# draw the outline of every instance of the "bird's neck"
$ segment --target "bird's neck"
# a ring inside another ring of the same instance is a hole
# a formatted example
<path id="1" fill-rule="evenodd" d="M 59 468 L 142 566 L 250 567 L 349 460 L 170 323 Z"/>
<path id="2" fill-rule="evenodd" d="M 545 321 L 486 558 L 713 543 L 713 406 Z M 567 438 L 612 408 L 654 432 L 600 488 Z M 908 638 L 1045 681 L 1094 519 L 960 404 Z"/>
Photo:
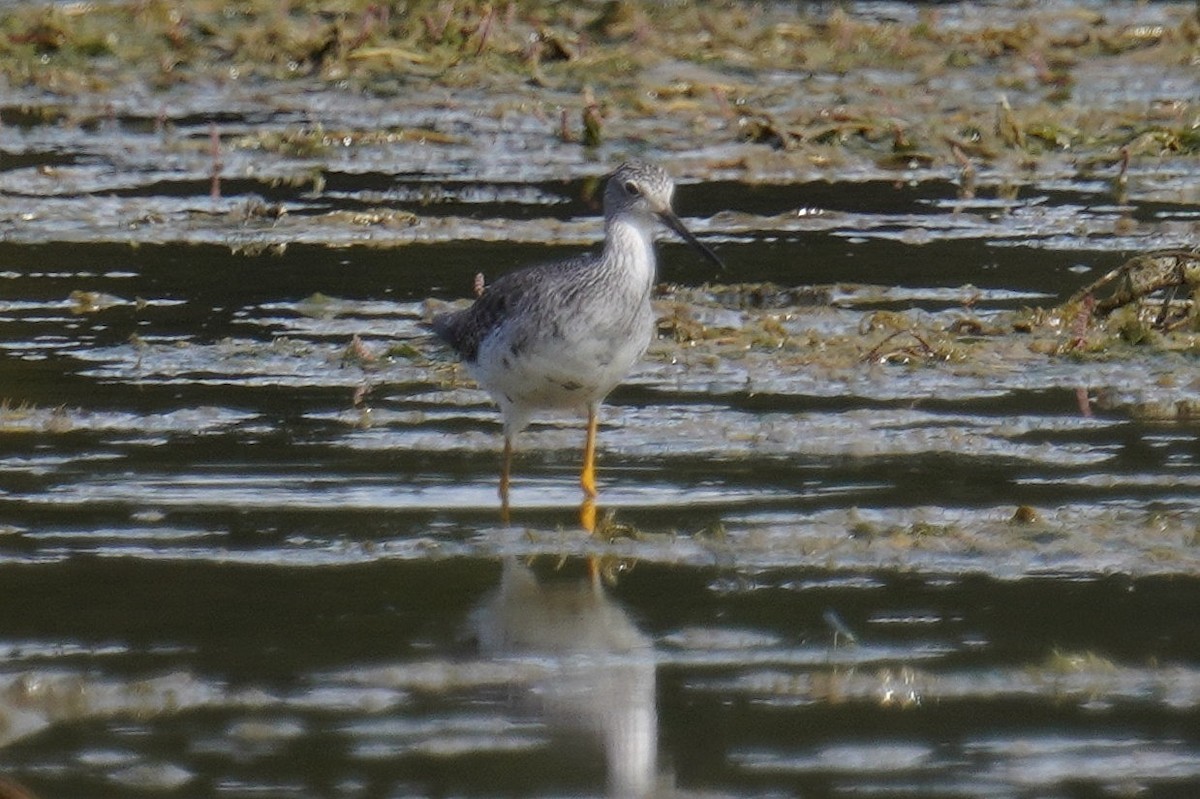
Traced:
<path id="1" fill-rule="evenodd" d="M 605 260 L 615 263 L 617 267 L 633 277 L 632 283 L 648 292 L 655 280 L 656 264 L 654 249 L 654 224 L 652 220 L 624 217 L 619 217 L 608 221 L 606 228 L 605 251 Z"/>

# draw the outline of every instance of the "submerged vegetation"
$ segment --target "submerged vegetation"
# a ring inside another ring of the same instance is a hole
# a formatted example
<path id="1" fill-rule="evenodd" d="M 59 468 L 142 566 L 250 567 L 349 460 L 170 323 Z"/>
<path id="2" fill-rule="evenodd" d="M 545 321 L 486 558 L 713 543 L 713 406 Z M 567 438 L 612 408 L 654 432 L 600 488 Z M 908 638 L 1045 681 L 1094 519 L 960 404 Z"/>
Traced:
<path id="1" fill-rule="evenodd" d="M 1013 368 L 1030 361 L 1059 356 L 1096 359 L 1135 357 L 1146 350 L 1200 354 L 1199 253 L 1184 251 L 1165 251 L 1136 256 L 1054 307 L 975 313 L 968 298 L 961 309 L 936 314 L 869 309 L 871 304 L 887 300 L 887 288 L 858 285 L 812 287 L 805 300 L 797 303 L 796 290 L 763 283 L 696 288 L 661 286 L 658 308 L 660 337 L 666 340 L 652 351 L 658 358 L 673 359 L 681 345 L 695 358 L 747 360 L 768 354 L 775 369 L 805 366 L 849 371 L 863 364 L 913 366 L 947 365 L 951 369 Z M 1200 411 L 1190 402 L 1176 406 L 1175 418 L 1196 418 Z M 867 307 L 842 322 L 830 321 L 837 308 Z"/>
<path id="2" fill-rule="evenodd" d="M 931 5 L 889 19 L 833 5 L 806 6 L 729 3 L 638 4 L 623 0 L 586 4 L 421 0 L 405 3 L 244 0 L 240 2 L 139 0 L 132 2 L 19 4 L 0 8 L 0 80 L 26 97 L 25 107 L 0 109 L 12 121 L 22 115 L 71 117 L 73 97 L 152 97 L 182 85 L 205 86 L 294 84 L 402 99 L 415 89 L 504 94 L 510 107 L 530 107 L 546 118 L 545 135 L 595 145 L 634 119 L 652 117 L 671 127 L 673 135 L 762 145 L 786 164 L 822 167 L 839 161 L 839 153 L 860 153 L 886 169 L 934 165 L 960 168 L 967 180 L 979 164 L 1015 158 L 1015 167 L 1032 168 L 1046 153 L 1071 152 L 1082 169 L 1113 169 L 1131 159 L 1200 153 L 1200 109 L 1186 87 L 1172 96 L 1139 96 L 1097 106 L 1090 83 L 1119 74 L 1194 72 L 1200 62 L 1200 11 L 1180 3 L 1142 22 L 1135 13 L 1103 6 L 1034 5 L 998 19 Z M 309 153 L 362 132 L 313 126 L 245 144 Z M 435 142 L 447 132 L 422 132 Z"/>

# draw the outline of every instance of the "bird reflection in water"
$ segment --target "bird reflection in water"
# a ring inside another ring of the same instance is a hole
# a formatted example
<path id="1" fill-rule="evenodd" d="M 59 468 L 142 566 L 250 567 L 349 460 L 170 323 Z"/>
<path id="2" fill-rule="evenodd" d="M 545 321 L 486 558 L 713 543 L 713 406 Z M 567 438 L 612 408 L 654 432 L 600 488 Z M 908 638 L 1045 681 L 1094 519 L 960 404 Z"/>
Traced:
<path id="1" fill-rule="evenodd" d="M 603 746 L 607 768 L 609 796 L 651 797 L 660 786 L 657 768 L 657 725 L 655 655 L 652 643 L 633 623 L 626 612 L 607 595 L 593 568 L 592 577 L 570 581 L 563 577 L 541 582 L 532 570 L 510 558 L 504 564 L 500 587 L 473 612 L 472 623 L 482 653 L 493 658 L 540 658 L 552 663 L 549 674 L 542 683 L 531 686 L 528 695 L 552 729 L 595 736 Z"/>

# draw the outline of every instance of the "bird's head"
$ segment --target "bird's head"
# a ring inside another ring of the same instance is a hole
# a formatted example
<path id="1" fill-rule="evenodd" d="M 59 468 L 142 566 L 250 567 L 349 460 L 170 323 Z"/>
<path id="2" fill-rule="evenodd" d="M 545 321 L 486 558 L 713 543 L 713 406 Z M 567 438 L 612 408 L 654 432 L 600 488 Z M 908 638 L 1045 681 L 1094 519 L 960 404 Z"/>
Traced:
<path id="1" fill-rule="evenodd" d="M 675 214 L 671 208 L 675 185 L 671 178 L 662 168 L 646 162 L 630 161 L 620 166 L 609 178 L 605 189 L 604 204 L 606 217 L 612 219 L 624 214 L 630 214 L 649 219 L 658 218 L 684 240 L 722 270 L 726 270 L 725 265 L 715 253 L 695 237 Z"/>

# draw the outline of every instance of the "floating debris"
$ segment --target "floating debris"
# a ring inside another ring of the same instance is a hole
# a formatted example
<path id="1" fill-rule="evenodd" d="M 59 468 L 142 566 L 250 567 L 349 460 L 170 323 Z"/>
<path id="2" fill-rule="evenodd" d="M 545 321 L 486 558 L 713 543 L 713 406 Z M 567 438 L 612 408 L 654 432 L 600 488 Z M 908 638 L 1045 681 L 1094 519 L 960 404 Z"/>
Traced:
<path id="1" fill-rule="evenodd" d="M 1075 293 L 1067 302 L 1067 306 L 1079 306 L 1096 317 L 1108 316 L 1118 309 L 1135 304 L 1140 308 L 1136 318 L 1141 319 L 1145 313 L 1152 329 L 1168 331 L 1179 328 L 1196 320 L 1196 293 L 1200 288 L 1200 250 L 1162 250 L 1136 256 Z M 1160 298 L 1157 309 L 1150 307 L 1152 298 Z M 1097 299 L 1096 294 L 1107 290 L 1107 295 Z M 1183 298 L 1176 299 L 1182 290 Z"/>

